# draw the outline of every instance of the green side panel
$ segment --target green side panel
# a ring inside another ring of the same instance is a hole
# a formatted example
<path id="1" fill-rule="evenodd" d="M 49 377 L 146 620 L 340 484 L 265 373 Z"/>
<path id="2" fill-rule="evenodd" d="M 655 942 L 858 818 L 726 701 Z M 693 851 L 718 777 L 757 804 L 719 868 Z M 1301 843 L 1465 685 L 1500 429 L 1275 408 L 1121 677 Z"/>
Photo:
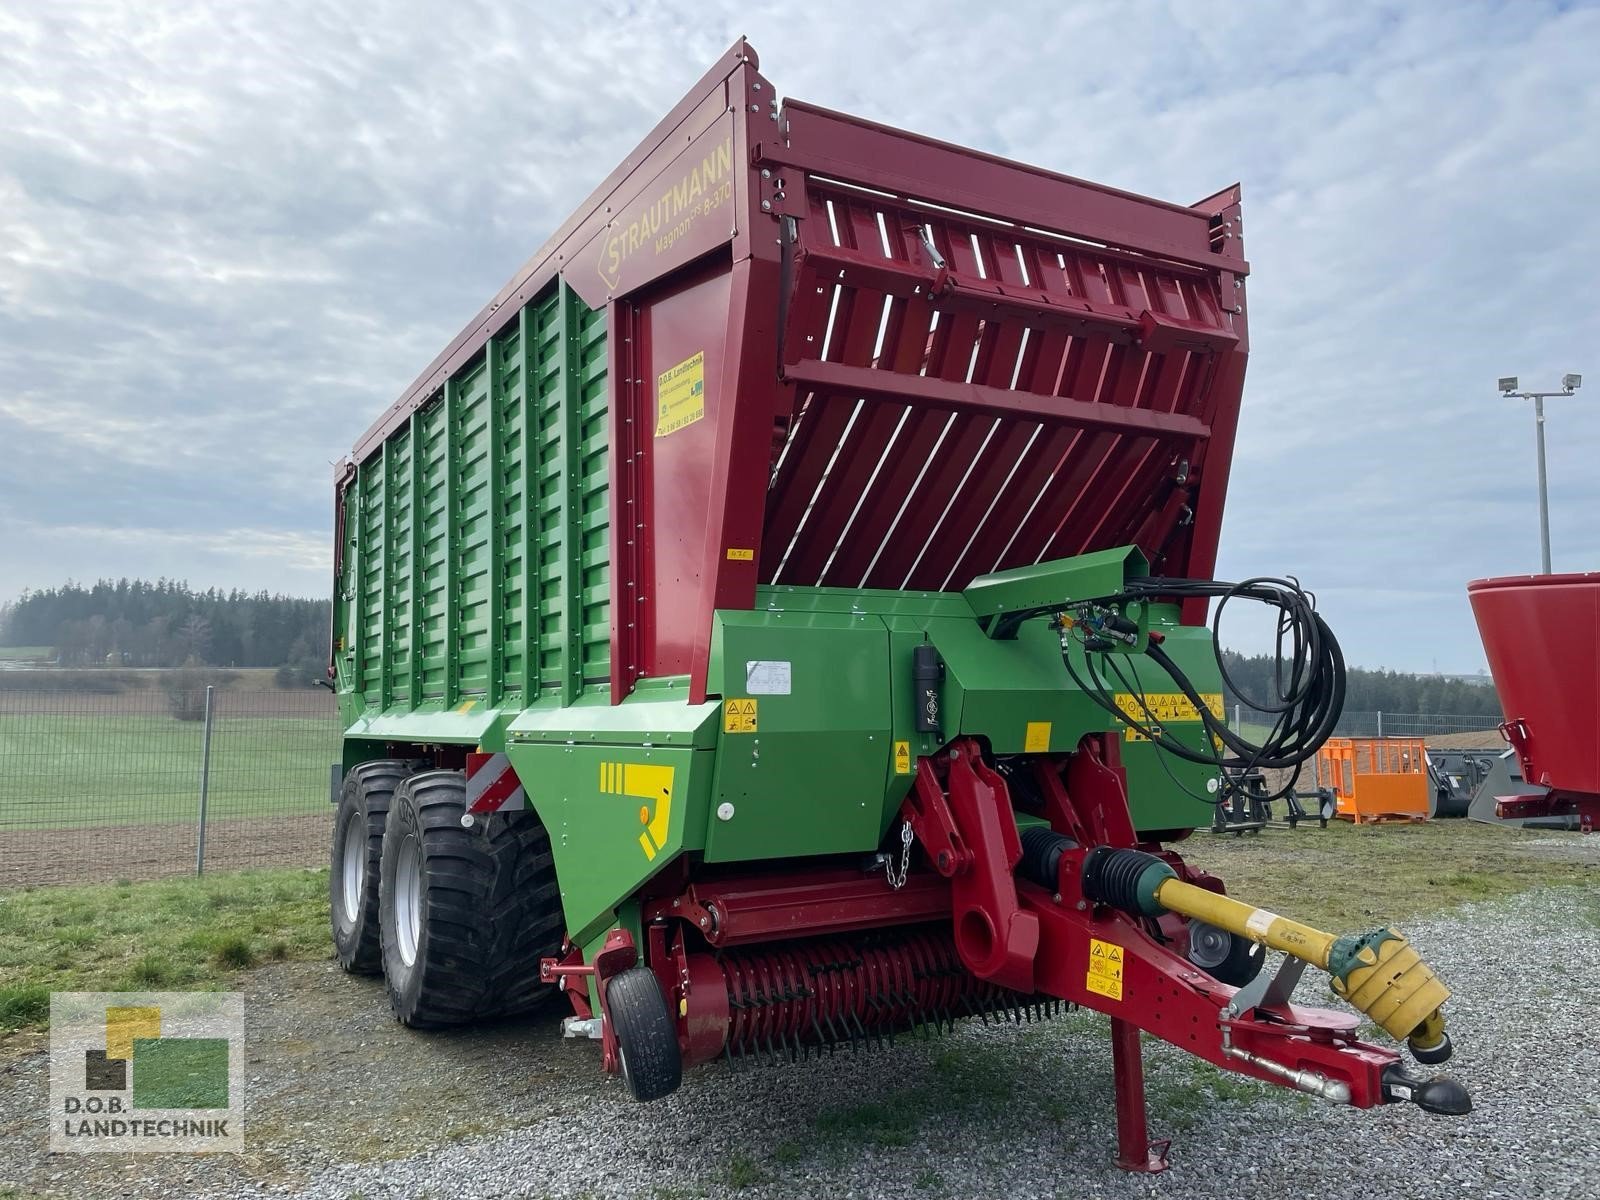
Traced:
<path id="1" fill-rule="evenodd" d="M 1121 750 L 1135 826 L 1142 831 L 1183 830 L 1210 825 L 1215 811 L 1208 799 L 1217 796 L 1218 772 L 1213 768 L 1180 759 L 1123 729 Z M 1209 629 L 1178 625 L 1176 608 L 1166 609 L 1164 622 L 1152 621 L 1152 627 L 1160 629 L 1166 636 L 1163 648 L 1192 680 L 1200 693 L 1220 697 L 1223 687 Z M 1118 660 L 1125 674 L 1148 693 L 1169 693 L 1177 691 L 1162 671 L 1140 655 Z M 1202 749 L 1205 733 L 1198 719 L 1162 722 L 1164 732 L 1187 745 Z"/>
<path id="2" fill-rule="evenodd" d="M 1119 737 L 1135 826 L 1148 831 L 1186 829 L 1210 823 L 1215 769 L 1178 759 L 1127 733 L 1123 724 L 1078 690 L 1062 665 L 1058 637 L 1043 617 L 1022 622 L 1013 640 L 988 638 L 967 600 L 962 595 L 785 588 L 759 589 L 756 614 L 738 614 L 746 619 L 774 613 L 815 619 L 825 613 L 880 617 L 889 634 L 892 743 L 906 741 L 912 760 L 961 732 L 983 738 L 996 754 L 1068 753 L 1089 733 L 1111 733 Z M 1208 629 L 1181 626 L 1176 606 L 1151 606 L 1147 620 L 1166 636 L 1164 647 L 1203 694 L 1221 692 L 1220 677 Z M 917 644 L 931 640 L 945 662 L 941 736 L 916 733 L 914 726 L 912 656 Z M 1175 693 L 1176 687 L 1140 655 L 1115 659 L 1126 675 L 1150 693 Z M 910 775 L 898 775 L 889 759 L 881 814 L 886 828 L 911 782 Z M 1101 571 L 1109 555 L 1096 555 L 1089 571 L 1075 577 L 1094 580 L 1086 586 L 1109 592 L 1120 591 L 1120 581 Z M 1020 600 L 997 601 L 990 615 L 1043 604 L 1048 593 L 1030 591 Z M 1174 721 L 1164 727 L 1172 736 L 1200 741 L 1199 721 Z M 1087 678 L 1081 652 L 1073 651 L 1078 674 Z M 849 802 L 839 801 L 835 811 L 851 811 Z M 877 842 L 870 840 L 855 848 L 871 849 Z M 1063 571 L 1057 578 L 1072 579 L 1076 573 Z"/>
<path id="3" fill-rule="evenodd" d="M 972 610 L 980 619 L 1113 595 L 1121 591 L 1127 579 L 1147 577 L 1148 563 L 1136 547 L 1118 547 L 1074 557 L 992 573 L 974 580 L 962 593 Z"/>
<path id="4" fill-rule="evenodd" d="M 559 280 L 527 306 L 360 465 L 345 495 L 344 539 L 335 591 L 336 677 L 349 736 L 497 745 L 511 715 L 548 697 L 569 704 L 609 681 L 609 546 L 607 336 L 605 311 L 589 309 Z"/>
<path id="5" fill-rule="evenodd" d="M 584 945 L 617 921 L 617 907 L 678 855 L 704 848 L 719 705 L 686 705 L 682 688 L 677 695 L 645 692 L 614 708 L 594 697 L 567 708 L 547 703 L 521 714 L 509 724 L 505 749 L 532 805 L 548 828 L 570 937 Z"/>
<path id="6" fill-rule="evenodd" d="M 884 795 L 890 765 L 892 718 L 888 634 L 881 618 L 869 613 L 721 611 L 716 614 L 708 688 L 740 713 L 724 720 L 716 761 L 714 818 L 706 838 L 706 861 L 721 862 L 872 850 L 885 826 Z"/>

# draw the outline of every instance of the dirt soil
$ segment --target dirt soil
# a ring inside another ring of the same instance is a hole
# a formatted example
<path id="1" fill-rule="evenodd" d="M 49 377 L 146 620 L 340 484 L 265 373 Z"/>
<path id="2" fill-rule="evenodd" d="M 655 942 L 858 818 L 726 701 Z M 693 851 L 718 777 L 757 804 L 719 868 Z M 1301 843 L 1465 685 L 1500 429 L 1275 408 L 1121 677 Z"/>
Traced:
<path id="1" fill-rule="evenodd" d="M 45 884 L 100 883 L 116 880 L 143 880 L 195 871 L 197 830 L 190 824 L 128 824 L 61 829 L 0 830 L 0 889 Z M 299 866 L 326 861 L 331 830 L 332 806 L 327 811 L 283 817 L 244 818 L 210 822 L 207 829 L 206 869 L 219 871 L 253 867 Z"/>

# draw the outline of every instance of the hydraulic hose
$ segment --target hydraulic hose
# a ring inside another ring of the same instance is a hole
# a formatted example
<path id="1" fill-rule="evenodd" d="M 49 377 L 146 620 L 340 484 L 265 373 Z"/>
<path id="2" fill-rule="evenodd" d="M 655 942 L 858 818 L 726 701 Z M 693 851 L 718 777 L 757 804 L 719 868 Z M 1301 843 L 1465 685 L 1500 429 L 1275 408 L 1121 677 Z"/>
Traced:
<path id="1" fill-rule="evenodd" d="M 1243 737 L 1209 709 L 1193 682 L 1153 635 L 1143 653 L 1188 699 L 1202 725 L 1202 736 L 1191 745 L 1164 730 L 1146 702 L 1131 655 L 1115 653 L 1120 642 L 1134 642 L 1126 630 L 1127 619 L 1107 610 L 1090 617 L 1089 628 L 1057 618 L 1064 666 L 1075 684 L 1088 698 L 1164 752 L 1187 761 L 1228 769 L 1279 769 L 1293 772 L 1270 800 L 1293 790 L 1301 765 L 1313 756 L 1332 733 L 1343 707 L 1346 683 L 1345 663 L 1336 638 L 1316 609 L 1314 599 L 1292 580 L 1261 577 L 1237 583 L 1158 577 L 1129 580 L 1123 593 L 1103 599 L 1099 604 L 1194 599 L 1217 600 L 1212 632 L 1220 672 L 1226 685 L 1253 709 L 1271 715 L 1273 726 L 1259 743 Z M 1278 612 L 1278 634 L 1273 695 L 1247 695 L 1229 673 L 1221 645 L 1220 621 L 1228 603 L 1236 598 L 1261 603 Z M 1118 705 L 1111 683 L 1133 696 L 1136 708 L 1132 714 Z M 1084 675 L 1075 667 L 1069 648 L 1075 638 L 1082 646 Z"/>

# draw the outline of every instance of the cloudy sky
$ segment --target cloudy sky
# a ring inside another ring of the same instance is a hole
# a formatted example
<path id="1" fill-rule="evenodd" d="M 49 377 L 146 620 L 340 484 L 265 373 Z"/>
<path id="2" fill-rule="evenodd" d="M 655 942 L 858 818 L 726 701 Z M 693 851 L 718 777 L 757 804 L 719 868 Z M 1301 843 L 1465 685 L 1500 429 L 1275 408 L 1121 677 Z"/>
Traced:
<path id="1" fill-rule="evenodd" d="M 1589 371 L 1591 387 L 1549 407 L 1552 530 L 1556 570 L 1600 569 L 1600 9 L 1557 3 L 1299 4 L 793 4 L 693 3 L 361 4 L 107 0 L 0 6 L 0 598 L 30 586 L 127 574 L 320 595 L 327 590 L 330 464 L 739 33 L 749 35 L 779 92 L 1087 178 L 1187 203 L 1243 180 L 1253 349 L 1219 575 L 1293 572 L 1314 588 L 1354 662 L 1408 669 L 1476 670 L 1483 660 L 1463 591 L 1468 578 L 1538 569 L 1532 412 L 1493 393 L 1499 374 L 1550 387 L 1563 371 Z"/>

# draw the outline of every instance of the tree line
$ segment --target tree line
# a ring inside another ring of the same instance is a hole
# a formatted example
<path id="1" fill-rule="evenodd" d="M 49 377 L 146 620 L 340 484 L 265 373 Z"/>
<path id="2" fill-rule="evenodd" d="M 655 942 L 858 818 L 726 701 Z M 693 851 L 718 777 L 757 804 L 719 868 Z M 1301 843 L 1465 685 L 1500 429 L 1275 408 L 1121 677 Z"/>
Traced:
<path id="1" fill-rule="evenodd" d="M 1501 718 L 1499 699 L 1487 675 L 1481 682 L 1436 675 L 1426 675 L 1348 667 L 1345 712 L 1383 712 L 1432 715 L 1445 714 Z M 1229 713 L 1236 702 L 1250 709 L 1249 696 L 1265 698 L 1275 694 L 1273 656 L 1265 654 L 1247 656 L 1225 649 L 1222 654 L 1224 666 L 1243 695 L 1236 695 L 1232 686 L 1223 689 Z"/>
<path id="2" fill-rule="evenodd" d="M 184 581 L 160 579 L 155 582 L 123 579 L 99 581 L 88 587 L 70 581 L 60 587 L 25 592 L 18 600 L 0 607 L 0 645 L 52 647 L 61 666 L 286 668 L 297 678 L 310 679 L 324 672 L 331 602 L 236 589 L 195 591 Z"/>
<path id="3" fill-rule="evenodd" d="M 330 601 L 234 589 L 196 591 L 180 580 L 101 580 L 88 588 L 71 581 L 60 587 L 26 592 L 16 601 L 0 607 L 0 645 L 52 647 L 62 666 L 281 668 L 298 683 L 321 677 L 326 664 Z M 1501 716 L 1497 697 L 1486 676 L 1483 682 L 1381 670 L 1348 669 L 1345 711 Z M 1273 658 L 1266 654 L 1250 656 L 1224 650 L 1224 663 L 1244 697 L 1225 687 L 1228 706 L 1273 694 Z"/>

